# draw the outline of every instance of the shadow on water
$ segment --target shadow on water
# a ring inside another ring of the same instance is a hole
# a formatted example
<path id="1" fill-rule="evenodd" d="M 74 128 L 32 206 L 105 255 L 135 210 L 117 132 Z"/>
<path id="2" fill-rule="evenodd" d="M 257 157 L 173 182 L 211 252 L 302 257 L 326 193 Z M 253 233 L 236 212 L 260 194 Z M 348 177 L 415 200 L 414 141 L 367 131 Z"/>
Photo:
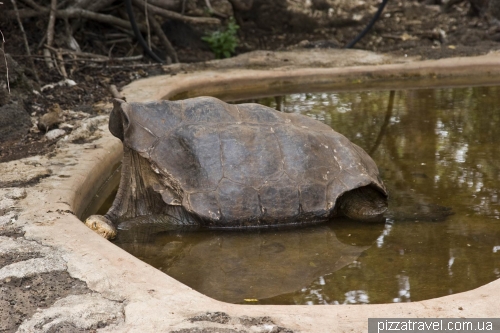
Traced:
<path id="1" fill-rule="evenodd" d="M 297 94 L 259 100 L 262 104 L 279 108 L 283 112 L 301 113 L 326 123 L 369 152 L 377 164 L 390 195 L 387 223 L 371 225 L 340 220 L 305 228 L 234 231 L 198 230 L 173 230 L 157 228 L 148 232 L 122 232 L 116 242 L 122 248 L 204 294 L 220 300 L 236 303 L 269 304 L 346 304 L 403 302 L 422 300 L 474 289 L 500 277 L 500 168 L 497 163 L 500 159 L 500 87 L 474 87 L 468 88 L 398 91 Z"/>

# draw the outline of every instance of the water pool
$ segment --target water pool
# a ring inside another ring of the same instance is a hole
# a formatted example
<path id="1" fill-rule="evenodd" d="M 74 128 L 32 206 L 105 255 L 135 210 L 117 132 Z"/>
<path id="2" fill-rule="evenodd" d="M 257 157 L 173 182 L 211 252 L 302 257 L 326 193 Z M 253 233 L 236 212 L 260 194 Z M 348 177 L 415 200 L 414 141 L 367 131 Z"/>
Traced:
<path id="1" fill-rule="evenodd" d="M 335 304 L 409 302 L 437 297 L 473 289 L 500 277 L 500 170 L 496 161 L 500 160 L 500 139 L 497 134 L 500 123 L 500 86 L 449 89 L 298 94 L 259 100 L 264 104 L 279 108 L 284 112 L 302 113 L 324 122 L 362 147 L 374 158 L 390 191 L 390 212 L 385 225 L 371 225 L 334 220 L 328 224 L 296 229 L 224 232 L 209 230 L 164 232 L 138 236 L 123 234 L 115 243 L 127 251 L 204 294 L 223 301 L 252 304 Z"/>

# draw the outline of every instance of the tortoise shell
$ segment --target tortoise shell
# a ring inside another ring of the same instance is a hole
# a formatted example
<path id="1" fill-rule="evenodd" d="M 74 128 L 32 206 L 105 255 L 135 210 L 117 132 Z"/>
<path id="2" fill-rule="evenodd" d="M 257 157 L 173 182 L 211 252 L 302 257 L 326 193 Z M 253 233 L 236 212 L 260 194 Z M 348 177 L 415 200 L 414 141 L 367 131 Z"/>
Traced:
<path id="1" fill-rule="evenodd" d="M 200 97 L 179 101 L 158 101 L 146 103 L 134 103 L 116 102 L 110 118 L 110 131 L 123 141 L 124 145 L 147 160 L 153 170 L 158 176 L 158 183 L 154 187 L 154 191 L 161 194 L 166 205 L 180 205 L 207 225 L 226 226 L 261 225 L 325 220 L 336 214 L 336 201 L 343 194 L 354 189 L 370 185 L 386 196 L 386 190 L 379 176 L 377 166 L 365 151 L 325 124 L 303 115 L 285 113 L 257 104 L 228 104 L 213 97 Z"/>

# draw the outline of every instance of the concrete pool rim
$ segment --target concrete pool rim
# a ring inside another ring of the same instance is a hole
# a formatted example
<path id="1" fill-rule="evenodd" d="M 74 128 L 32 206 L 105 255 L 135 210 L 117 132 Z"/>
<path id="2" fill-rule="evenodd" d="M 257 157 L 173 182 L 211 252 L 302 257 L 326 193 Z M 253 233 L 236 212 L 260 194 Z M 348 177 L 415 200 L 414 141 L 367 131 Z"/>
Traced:
<path id="1" fill-rule="evenodd" d="M 51 176 L 40 181 L 19 204 L 22 208 L 18 221 L 24 221 L 25 237 L 61 250 L 71 275 L 86 282 L 90 289 L 111 299 L 121 301 L 124 305 L 125 321 L 115 329 L 119 331 L 166 331 L 184 328 L 213 327 L 213 323 L 191 322 L 186 319 L 203 312 L 226 312 L 232 317 L 249 316 L 253 317 L 268 316 L 276 323 L 295 332 L 359 332 L 367 330 L 367 318 L 429 317 L 460 318 L 498 317 L 500 305 L 500 279 L 470 291 L 429 300 L 402 304 L 303 306 L 260 306 L 228 304 L 211 299 L 193 290 L 118 248 L 86 228 L 78 218 L 99 186 L 121 158 L 121 143 L 106 131 L 107 123 L 101 123 L 102 138 L 83 145 L 70 144 L 60 149 L 54 158 L 62 161 L 58 167 L 53 168 Z M 320 81 L 319 88 L 328 86 L 339 89 L 394 88 L 405 83 L 407 88 L 429 86 L 430 81 L 437 85 L 488 84 L 500 84 L 500 54 L 494 53 L 485 56 L 325 68 L 242 69 L 206 70 L 183 74 L 159 76 L 133 82 L 121 91 L 128 101 L 146 101 L 175 96 L 190 90 L 195 94 L 212 94 L 218 89 L 226 91 L 233 88 L 236 96 L 257 83 L 267 89 L 276 88 L 293 91 L 294 87 Z M 229 327 L 219 323 L 217 327 Z M 390 80 L 391 84 L 380 84 Z"/>

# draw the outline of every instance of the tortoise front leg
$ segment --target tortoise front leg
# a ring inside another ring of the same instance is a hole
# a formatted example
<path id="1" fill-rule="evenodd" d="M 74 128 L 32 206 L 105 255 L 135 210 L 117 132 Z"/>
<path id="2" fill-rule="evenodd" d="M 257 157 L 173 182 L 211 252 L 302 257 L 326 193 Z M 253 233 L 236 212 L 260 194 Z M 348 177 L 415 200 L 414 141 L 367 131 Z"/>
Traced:
<path id="1" fill-rule="evenodd" d="M 370 222 L 378 222 L 382 220 L 382 216 L 386 212 L 388 205 L 386 196 L 372 186 L 364 186 L 347 192 L 338 199 L 337 205 L 339 214 L 355 220 Z"/>

